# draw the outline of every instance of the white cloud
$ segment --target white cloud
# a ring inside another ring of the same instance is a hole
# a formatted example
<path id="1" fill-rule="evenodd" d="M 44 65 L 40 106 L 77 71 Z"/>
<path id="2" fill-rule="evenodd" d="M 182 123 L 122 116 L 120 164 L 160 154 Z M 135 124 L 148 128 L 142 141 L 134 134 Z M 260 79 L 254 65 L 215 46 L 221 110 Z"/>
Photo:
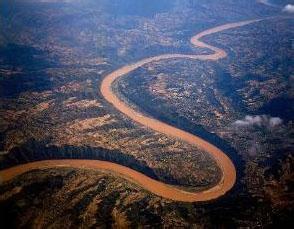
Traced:
<path id="1" fill-rule="evenodd" d="M 294 5 L 290 4 L 287 4 L 283 9 L 282 11 L 285 12 L 290 13 L 294 13 Z"/>
<path id="2" fill-rule="evenodd" d="M 283 121 L 281 118 L 277 117 L 272 117 L 265 115 L 255 115 L 257 116 L 246 115 L 244 119 L 240 120 L 236 120 L 233 124 L 235 126 L 240 127 L 253 126 L 257 126 L 261 127 L 261 126 L 269 128 L 272 128 L 281 125 Z"/>
<path id="3" fill-rule="evenodd" d="M 248 149 L 248 153 L 250 157 L 251 156 L 253 157 L 257 155 L 258 155 L 259 152 L 262 152 L 262 149 L 259 143 L 255 140 L 253 140 L 253 142 L 252 140 Z"/>
<path id="4" fill-rule="evenodd" d="M 269 119 L 269 125 L 272 127 L 278 126 L 282 124 L 282 122 L 283 122 L 281 118 L 277 117 L 273 117 Z"/>
<path id="5" fill-rule="evenodd" d="M 238 126 L 243 126 L 256 125 L 260 126 L 262 122 L 262 120 L 261 116 L 254 116 L 246 115 L 244 119 L 242 120 L 238 120 L 233 123 Z"/>
<path id="6" fill-rule="evenodd" d="M 271 3 L 267 0 L 257 0 L 257 2 L 265 5 L 273 7 L 277 7 L 277 5 Z"/>

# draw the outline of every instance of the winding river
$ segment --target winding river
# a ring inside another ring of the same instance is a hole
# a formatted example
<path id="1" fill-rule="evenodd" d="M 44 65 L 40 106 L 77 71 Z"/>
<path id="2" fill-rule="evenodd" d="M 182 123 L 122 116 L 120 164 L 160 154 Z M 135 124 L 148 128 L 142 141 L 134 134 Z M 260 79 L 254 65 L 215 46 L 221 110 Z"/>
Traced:
<path id="1" fill-rule="evenodd" d="M 106 76 L 101 84 L 100 90 L 104 98 L 118 110 L 134 121 L 148 128 L 193 145 L 209 153 L 216 161 L 222 172 L 222 177 L 218 184 L 208 190 L 197 192 L 189 192 L 153 179 L 141 173 L 127 167 L 117 164 L 109 162 L 97 160 L 78 160 L 73 159 L 63 160 L 49 160 L 33 162 L 16 166 L 0 171 L 0 180 L 3 182 L 10 180 L 15 177 L 28 171 L 36 169 L 40 169 L 61 167 L 65 167 L 89 169 L 98 169 L 110 171 L 138 185 L 154 194 L 171 200 L 189 202 L 206 201 L 218 198 L 228 192 L 234 185 L 236 181 L 236 170 L 234 165 L 228 156 L 221 150 L 212 144 L 192 134 L 160 121 L 146 115 L 135 110 L 129 106 L 114 93 L 112 89 L 112 85 L 114 81 L 123 76 L 148 63 L 158 61 L 169 59 L 182 58 L 209 61 L 216 61 L 226 57 L 227 53 L 223 50 L 199 40 L 205 36 L 226 30 L 244 26 L 261 20 L 249 20 L 240 22 L 227 24 L 206 30 L 192 37 L 191 42 L 194 46 L 208 49 L 212 51 L 212 54 L 197 55 L 187 54 L 167 54 L 146 58 L 132 64 L 124 66 Z"/>

